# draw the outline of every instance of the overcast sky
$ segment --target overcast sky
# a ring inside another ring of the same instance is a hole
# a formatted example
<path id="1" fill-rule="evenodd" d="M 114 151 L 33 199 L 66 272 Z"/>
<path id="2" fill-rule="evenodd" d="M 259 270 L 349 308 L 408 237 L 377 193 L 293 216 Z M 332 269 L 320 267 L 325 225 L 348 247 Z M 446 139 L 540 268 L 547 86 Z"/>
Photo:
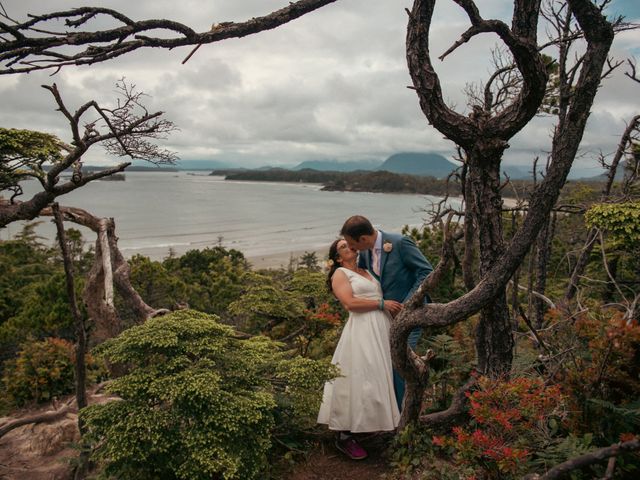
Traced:
<path id="1" fill-rule="evenodd" d="M 450 158 L 454 151 L 452 143 L 427 124 L 414 91 L 406 88 L 411 83 L 406 64 L 404 46 L 409 0 L 341 0 L 272 31 L 203 46 L 184 66 L 180 64 L 192 47 L 175 50 L 144 49 L 109 62 L 88 67 L 67 67 L 52 78 L 49 71 L 0 77 L 0 126 L 41 130 L 58 135 L 62 140 L 71 140 L 64 119 L 55 109 L 53 99 L 40 85 L 56 82 L 71 109 L 91 99 L 109 103 L 114 97 L 114 83 L 123 76 L 151 96 L 146 100 L 150 110 L 161 110 L 181 129 L 163 143 L 185 160 L 208 159 L 254 167 L 266 165 L 290 166 L 305 160 L 334 159 L 339 161 L 373 159 L 383 160 L 391 154 L 406 151 L 438 152 Z M 212 23 L 245 20 L 286 6 L 289 0 L 105 0 L 101 2 L 74 0 L 0 0 L 11 17 L 24 20 L 27 13 L 43 13 L 85 5 L 98 5 L 117 9 L 134 19 L 169 18 L 186 24 L 198 31 L 208 30 Z M 604 84 L 593 111 L 578 165 L 594 166 L 596 153 L 613 151 L 627 120 L 640 112 L 640 86 L 624 76 L 622 69 Z M 466 83 L 482 81 L 489 76 L 488 59 L 497 37 L 485 34 L 436 64 L 448 102 L 463 113 L 467 109 L 463 90 Z M 527 166 L 534 156 L 549 151 L 551 118 L 538 118 L 513 139 L 504 161 Z M 451 1 L 440 0 L 437 7 L 431 32 L 434 57 L 445 51 L 469 25 L 461 9 Z M 619 60 L 634 56 L 640 61 L 640 31 L 622 33 L 617 37 L 612 53 Z M 507 0 L 477 0 L 483 17 L 510 20 L 512 2 Z M 628 20 L 640 21 L 639 0 L 613 0 L 612 12 L 626 15 Z M 118 162 L 97 148 L 85 159 L 89 163 L 106 164 Z"/>

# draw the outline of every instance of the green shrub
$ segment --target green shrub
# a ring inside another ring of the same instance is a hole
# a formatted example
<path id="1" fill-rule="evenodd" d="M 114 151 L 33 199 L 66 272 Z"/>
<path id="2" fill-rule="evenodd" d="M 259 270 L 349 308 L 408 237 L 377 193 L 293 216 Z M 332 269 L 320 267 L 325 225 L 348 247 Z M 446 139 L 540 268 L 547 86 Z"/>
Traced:
<path id="1" fill-rule="evenodd" d="M 277 344 L 263 336 L 244 340 L 235 338 L 233 329 L 218 322 L 215 316 L 193 311 L 183 310 L 150 320 L 99 346 L 98 351 L 112 362 L 131 366 L 129 373 L 113 381 L 107 388 L 123 400 L 89 407 L 81 412 L 88 429 L 87 439 L 93 445 L 93 457 L 102 467 L 105 475 L 117 478 L 156 479 L 259 479 L 268 467 L 267 456 L 279 418 L 286 409 L 297 415 L 307 410 L 317 412 L 324 382 L 333 375 L 332 367 L 309 360 L 293 361 L 283 358 Z"/>
<path id="2" fill-rule="evenodd" d="M 5 362 L 2 380 L 6 394 L 8 403 L 15 406 L 21 406 L 33 401 L 38 402 L 48 401 L 54 397 L 68 394 L 73 392 L 75 388 L 74 377 L 74 345 L 67 340 L 56 338 L 48 338 L 41 341 L 28 341 L 22 344 L 16 357 Z M 91 356 L 87 355 L 88 378 L 94 380 L 100 370 Z"/>
<path id="3" fill-rule="evenodd" d="M 613 204 L 597 204 L 592 206 L 585 214 L 585 222 L 587 226 L 599 228 L 607 232 L 614 241 L 625 245 L 629 247 L 637 246 L 640 241 L 640 202 L 629 202 Z"/>
<path id="4" fill-rule="evenodd" d="M 190 250 L 180 257 L 166 258 L 162 264 L 164 269 L 169 275 L 172 282 L 180 282 L 186 285 L 186 301 L 193 309 L 218 315 L 224 319 L 229 321 L 227 310 L 230 303 L 238 298 L 242 292 L 244 281 L 244 275 L 248 270 L 248 265 L 242 253 L 233 249 L 228 250 L 221 245 L 201 250 Z"/>
<path id="5" fill-rule="evenodd" d="M 50 274 L 46 279 L 30 284 L 21 291 L 23 305 L 17 313 L 0 326 L 0 342 L 9 343 L 13 340 L 22 343 L 28 336 L 39 337 L 61 337 L 70 339 L 74 337 L 73 317 L 70 309 L 65 280 L 65 275 L 63 271 L 58 271 Z M 76 292 L 81 292 L 83 287 L 82 279 L 77 279 L 75 283 Z"/>
<path id="6" fill-rule="evenodd" d="M 131 271 L 130 275 L 132 284 L 136 291 L 140 294 L 147 304 L 152 305 L 157 308 L 163 308 L 172 309 L 177 303 L 184 303 L 187 299 L 187 285 L 174 275 L 173 275 L 159 262 L 150 260 L 149 258 L 141 255 L 135 255 L 129 261 Z"/>

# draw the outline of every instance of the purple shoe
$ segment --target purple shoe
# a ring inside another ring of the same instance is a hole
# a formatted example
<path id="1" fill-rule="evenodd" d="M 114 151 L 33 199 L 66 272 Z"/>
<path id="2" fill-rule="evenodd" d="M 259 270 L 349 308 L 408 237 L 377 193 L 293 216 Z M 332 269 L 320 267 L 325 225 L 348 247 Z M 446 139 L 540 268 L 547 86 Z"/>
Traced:
<path id="1" fill-rule="evenodd" d="M 368 454 L 360 444 L 352 436 L 344 440 L 337 439 L 335 443 L 336 448 L 343 453 L 353 460 L 361 460 L 367 458 Z"/>

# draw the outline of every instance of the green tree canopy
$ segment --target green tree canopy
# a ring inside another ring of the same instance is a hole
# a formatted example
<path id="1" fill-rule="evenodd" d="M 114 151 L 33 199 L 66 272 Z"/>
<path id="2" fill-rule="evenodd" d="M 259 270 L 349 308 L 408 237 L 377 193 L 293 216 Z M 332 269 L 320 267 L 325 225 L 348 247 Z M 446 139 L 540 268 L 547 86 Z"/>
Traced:
<path id="1" fill-rule="evenodd" d="M 599 228 L 607 233 L 614 241 L 631 246 L 637 246 L 640 242 L 640 202 L 629 202 L 613 204 L 597 204 L 590 208 L 585 215 L 585 221 L 588 226 Z"/>
<path id="2" fill-rule="evenodd" d="M 44 178 L 45 172 L 42 165 L 53 164 L 62 160 L 64 144 L 56 136 L 36 131 L 29 130 L 0 128 L 0 192 L 7 191 L 12 191 L 15 196 L 21 193 L 19 182 L 29 177 Z"/>
<path id="3" fill-rule="evenodd" d="M 244 256 L 240 251 L 232 249 L 228 250 L 221 246 L 199 250 L 191 250 L 179 257 L 172 257 L 165 259 L 162 265 L 169 274 L 187 285 L 186 300 L 190 307 L 197 310 L 218 315 L 226 319 L 228 305 L 238 298 L 242 291 L 243 276 L 249 268 Z"/>

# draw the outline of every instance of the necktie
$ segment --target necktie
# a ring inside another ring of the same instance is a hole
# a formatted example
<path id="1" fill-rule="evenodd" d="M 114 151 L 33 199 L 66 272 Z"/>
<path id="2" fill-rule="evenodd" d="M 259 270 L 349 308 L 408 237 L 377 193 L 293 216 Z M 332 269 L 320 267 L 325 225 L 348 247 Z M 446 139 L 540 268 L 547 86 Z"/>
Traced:
<path id="1" fill-rule="evenodd" d="M 380 276 L 380 257 L 379 250 L 375 248 L 373 249 L 372 250 L 372 266 L 374 273 L 378 276 Z"/>

